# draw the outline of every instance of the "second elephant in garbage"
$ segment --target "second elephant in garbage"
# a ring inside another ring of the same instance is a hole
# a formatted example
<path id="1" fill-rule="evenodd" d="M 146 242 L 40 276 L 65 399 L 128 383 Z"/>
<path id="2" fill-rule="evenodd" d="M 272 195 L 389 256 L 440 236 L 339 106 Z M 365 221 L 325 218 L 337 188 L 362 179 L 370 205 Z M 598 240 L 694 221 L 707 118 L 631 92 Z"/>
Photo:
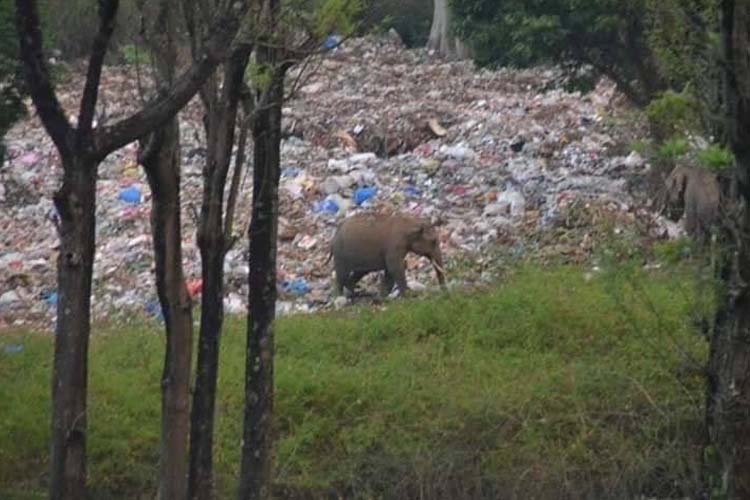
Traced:
<path id="1" fill-rule="evenodd" d="M 428 221 L 403 214 L 361 214 L 345 219 L 338 228 L 332 242 L 329 258 L 333 257 L 336 276 L 336 289 L 338 294 L 342 294 L 345 288 L 353 292 L 355 286 L 367 273 L 381 271 L 385 272 L 382 284 L 382 292 L 387 295 L 395 283 L 402 294 L 408 289 L 405 273 L 405 256 L 409 251 L 431 260 L 441 287 L 445 288 L 443 263 L 438 236 L 434 228 Z"/>

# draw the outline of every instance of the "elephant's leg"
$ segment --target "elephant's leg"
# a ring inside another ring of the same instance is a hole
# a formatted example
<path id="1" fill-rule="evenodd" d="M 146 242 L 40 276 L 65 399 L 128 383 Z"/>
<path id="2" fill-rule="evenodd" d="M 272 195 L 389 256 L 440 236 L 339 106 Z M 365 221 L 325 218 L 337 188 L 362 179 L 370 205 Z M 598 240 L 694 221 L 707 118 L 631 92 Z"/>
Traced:
<path id="1" fill-rule="evenodd" d="M 386 273 L 388 273 L 395 282 L 401 294 L 407 293 L 408 288 L 405 273 L 404 255 L 400 255 L 395 253 L 386 257 Z"/>
<path id="2" fill-rule="evenodd" d="M 336 285 L 336 291 L 337 295 L 342 295 L 344 292 L 344 288 L 347 283 L 347 279 L 350 273 L 350 271 L 344 266 L 338 264 L 335 265 Z"/>
<path id="3" fill-rule="evenodd" d="M 393 288 L 394 284 L 394 280 L 390 273 L 386 270 L 383 275 L 381 282 L 381 293 L 383 296 L 387 296 Z"/>
<path id="4" fill-rule="evenodd" d="M 356 286 L 361 279 L 367 274 L 367 272 L 357 271 L 351 271 L 345 283 L 345 285 L 353 294 Z"/>

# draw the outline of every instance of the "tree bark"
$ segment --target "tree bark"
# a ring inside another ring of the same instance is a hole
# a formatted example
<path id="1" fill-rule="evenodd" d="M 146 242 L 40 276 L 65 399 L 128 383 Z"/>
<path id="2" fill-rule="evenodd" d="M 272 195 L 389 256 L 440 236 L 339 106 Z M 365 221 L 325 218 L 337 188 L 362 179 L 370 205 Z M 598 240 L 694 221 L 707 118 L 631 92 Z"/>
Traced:
<path id="1" fill-rule="evenodd" d="M 430 49 L 436 51 L 444 57 L 451 59 L 466 59 L 471 57 L 471 53 L 469 48 L 466 44 L 453 34 L 452 29 L 453 16 L 450 9 L 449 0 L 434 0 L 434 10 L 432 23 L 427 46 Z"/>
<path id="2" fill-rule="evenodd" d="M 189 416 L 189 395 L 192 342 L 192 304 L 184 279 L 181 242 L 179 128 L 177 120 L 173 119 L 167 125 L 152 135 L 152 139 L 160 142 L 150 157 L 141 159 L 152 193 L 151 227 L 155 258 L 156 287 L 165 323 L 166 340 L 164 366 L 161 380 L 162 402 L 159 484 L 159 499 L 184 499 L 187 491 Z"/>
<path id="3" fill-rule="evenodd" d="M 152 194 L 151 228 L 155 260 L 156 287 L 165 324 L 165 356 L 161 384 L 162 394 L 160 460 L 158 490 L 160 499 L 184 500 L 187 493 L 189 418 L 189 398 L 193 327 L 191 299 L 185 285 L 182 258 L 182 242 L 180 184 L 180 131 L 178 118 L 174 117 L 162 127 L 141 142 L 140 162 L 144 167 Z M 142 16 L 153 20 L 145 36 L 154 58 L 157 88 L 166 89 L 173 84 L 176 72 L 177 49 L 176 44 L 176 15 L 167 0 L 152 4 L 138 3 Z"/>
<path id="4" fill-rule="evenodd" d="M 220 337 L 223 321 L 224 259 L 230 243 L 226 237 L 224 213 L 224 193 L 231 159 L 240 93 L 250 52 L 249 46 L 235 50 L 225 66 L 223 89 L 220 97 L 208 96 L 204 100 L 207 110 L 206 127 L 208 147 L 207 164 L 204 171 L 204 187 L 200 221 L 198 231 L 198 243 L 202 264 L 202 292 L 201 315 L 196 378 L 191 419 L 189 486 L 189 497 L 195 499 L 210 499 L 213 494 L 212 454 L 215 398 L 218 370 Z"/>
<path id="5" fill-rule="evenodd" d="M 253 199 L 251 220 L 248 232 L 249 244 L 249 311 L 247 329 L 245 400 L 241 472 L 238 499 L 243 500 L 258 500 L 271 498 L 271 428 L 273 413 L 273 368 L 274 346 L 273 325 L 277 295 L 276 284 L 276 268 L 279 203 L 278 190 L 280 175 L 280 151 L 283 90 L 285 70 L 275 72 L 264 104 L 256 110 L 253 125 L 254 153 Z M 277 64 L 274 48 L 259 48 L 256 54 L 259 64 Z"/>
<path id="6" fill-rule="evenodd" d="M 59 215 L 60 249 L 58 260 L 58 294 L 55 351 L 52 379 L 52 424 L 50 494 L 51 499 L 77 499 L 85 497 L 86 466 L 86 407 L 88 342 L 90 330 L 90 301 L 95 243 L 96 162 L 75 157 L 63 163 L 64 170 L 62 187 L 55 193 L 54 202 Z"/>
<path id="7" fill-rule="evenodd" d="M 724 93 L 729 141 L 736 158 L 736 201 L 740 211 L 735 220 L 728 220 L 725 235 L 728 245 L 723 268 L 731 270 L 725 277 L 725 285 L 720 301 L 715 323 L 715 330 L 711 338 L 708 380 L 707 420 L 710 437 L 720 463 L 719 473 L 728 499 L 750 499 L 750 292 L 750 179 L 750 58 L 747 51 L 750 46 L 750 4 L 744 1 L 721 0 L 721 27 L 724 58 Z"/>

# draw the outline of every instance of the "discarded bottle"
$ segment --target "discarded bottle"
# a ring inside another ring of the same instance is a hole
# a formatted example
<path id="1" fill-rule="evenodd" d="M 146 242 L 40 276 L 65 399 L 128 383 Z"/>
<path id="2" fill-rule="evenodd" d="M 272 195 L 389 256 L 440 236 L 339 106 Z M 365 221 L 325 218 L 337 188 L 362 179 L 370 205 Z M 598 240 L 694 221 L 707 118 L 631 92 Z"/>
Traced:
<path id="1" fill-rule="evenodd" d="M 141 193 L 139 188 L 135 186 L 131 186 L 121 190 L 118 198 L 122 201 L 133 204 L 139 204 L 141 201 Z"/>
<path id="2" fill-rule="evenodd" d="M 375 196 L 377 192 L 377 188 L 368 186 L 364 186 L 359 188 L 355 190 L 354 195 L 354 203 L 358 206 Z"/>

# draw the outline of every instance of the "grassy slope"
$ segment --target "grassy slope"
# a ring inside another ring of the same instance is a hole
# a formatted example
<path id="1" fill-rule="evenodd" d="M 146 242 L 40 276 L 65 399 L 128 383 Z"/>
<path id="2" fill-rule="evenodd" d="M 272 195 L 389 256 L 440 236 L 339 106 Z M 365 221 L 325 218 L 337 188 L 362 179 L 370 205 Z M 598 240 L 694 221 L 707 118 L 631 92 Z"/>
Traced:
<path id="1" fill-rule="evenodd" d="M 276 480 L 287 496 L 302 492 L 348 491 L 371 497 L 490 498 L 515 492 L 519 497 L 610 496 L 633 488 L 670 489 L 675 483 L 689 486 L 696 477 L 703 386 L 693 370 L 705 357 L 705 343 L 691 330 L 687 318 L 694 307 L 685 277 L 664 274 L 599 276 L 587 281 L 580 269 L 558 268 L 551 270 L 521 270 L 497 291 L 396 302 L 383 309 L 358 309 L 336 314 L 283 318 L 277 328 L 277 411 Z M 158 328 L 144 326 L 121 331 L 110 328 L 96 333 L 91 344 L 89 438 L 90 484 L 96 498 L 133 497 L 135 492 L 152 491 L 156 475 L 159 410 L 159 377 L 164 347 Z M 0 354 L 0 498 L 32 498 L 43 488 L 48 430 L 48 386 L 52 347 L 48 336 L 3 334 L 0 343 L 23 342 L 26 350 L 15 355 Z M 242 322 L 230 319 L 223 340 L 215 459 L 220 498 L 231 498 L 238 471 L 243 379 L 244 331 Z"/>

